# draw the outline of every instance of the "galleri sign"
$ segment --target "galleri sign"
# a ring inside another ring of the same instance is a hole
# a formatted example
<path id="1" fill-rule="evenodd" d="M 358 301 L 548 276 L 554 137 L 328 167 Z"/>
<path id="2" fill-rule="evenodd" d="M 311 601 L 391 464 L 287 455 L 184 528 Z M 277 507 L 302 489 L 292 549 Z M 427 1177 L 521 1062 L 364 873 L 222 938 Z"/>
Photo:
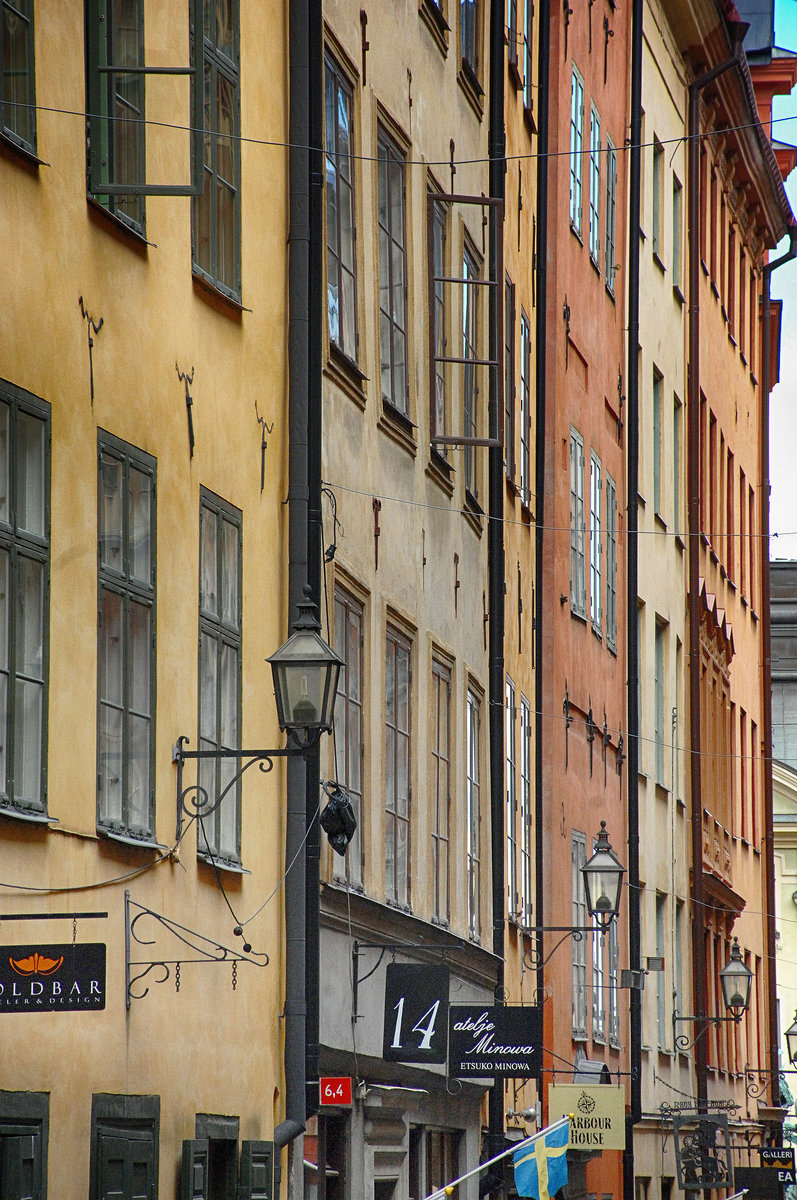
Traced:
<path id="1" fill-rule="evenodd" d="M 79 944 L 43 944 L 0 947 L 0 1013 L 15 1012 L 31 1013 L 100 1010 L 105 1008 L 106 984 L 106 946 L 102 943 Z"/>

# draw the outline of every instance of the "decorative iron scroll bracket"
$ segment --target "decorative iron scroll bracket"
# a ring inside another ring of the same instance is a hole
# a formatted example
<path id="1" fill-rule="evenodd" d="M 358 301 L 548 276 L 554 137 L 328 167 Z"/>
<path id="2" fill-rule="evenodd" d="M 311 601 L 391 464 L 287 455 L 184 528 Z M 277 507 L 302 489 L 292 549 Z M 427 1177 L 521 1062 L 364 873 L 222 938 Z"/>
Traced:
<path id="1" fill-rule="evenodd" d="M 186 372 L 181 371 L 178 364 L 175 363 L 176 370 L 179 381 L 184 383 L 189 442 L 189 450 L 190 458 L 193 458 L 195 442 L 192 411 L 193 403 L 193 398 L 190 391 L 190 387 L 193 383 L 194 375 L 194 366 L 192 365 L 190 375 Z"/>
<path id="2" fill-rule="evenodd" d="M 90 391 L 91 405 L 93 409 L 95 395 L 93 365 L 93 354 L 94 340 L 92 334 L 97 335 L 100 331 L 104 323 L 104 318 L 100 317 L 99 322 L 95 321 L 87 309 L 85 308 L 82 294 L 79 297 L 79 304 L 82 316 L 87 323 L 87 334 L 90 370 Z"/>
<path id="3" fill-rule="evenodd" d="M 710 1027 L 720 1028 L 722 1024 L 729 1023 L 737 1024 L 741 1021 L 743 1014 L 738 1017 L 733 1016 L 719 1017 L 721 1016 L 696 1015 L 680 1016 L 676 1010 L 672 1015 L 674 1046 L 677 1051 L 684 1052 L 695 1047 L 697 1043 Z M 677 1024 L 687 1022 L 695 1024 L 702 1023 L 702 1027 L 694 1035 L 690 1040 L 689 1034 L 677 1034 Z"/>
<path id="4" fill-rule="evenodd" d="M 556 952 L 568 939 L 572 938 L 575 943 L 583 940 L 586 933 L 595 932 L 604 933 L 594 925 L 582 927 L 526 927 L 523 932 L 534 935 L 534 944 L 524 955 L 524 964 L 530 970 L 537 970 L 547 964 Z M 540 935 L 545 933 L 559 933 L 563 935 L 556 943 L 551 951 L 543 957 L 543 950 Z"/>
<path id="5" fill-rule="evenodd" d="M 153 972 L 158 972 L 151 977 L 150 983 L 166 983 L 174 973 L 175 990 L 179 992 L 181 967 L 185 963 L 229 963 L 232 969 L 232 989 L 236 988 L 238 963 L 244 962 L 260 967 L 268 966 L 269 956 L 264 952 L 239 953 L 162 915 L 131 899 L 129 891 L 125 889 L 125 929 L 126 1009 L 130 1008 L 132 1000 L 141 999 L 148 994 L 149 984 L 136 992 L 134 987 Z M 156 925 L 164 929 L 196 955 L 172 959 L 148 959 L 134 962 L 131 956 L 133 943 L 143 946 L 155 946 L 155 938 L 147 938 L 137 931 L 137 924 L 147 917 L 152 918 Z M 142 968 L 134 973 L 135 968 Z"/>
<path id="6" fill-rule="evenodd" d="M 773 1076 L 780 1078 L 781 1075 L 792 1074 L 797 1074 L 797 1070 L 780 1068 L 774 1071 L 769 1069 L 751 1067 L 749 1064 L 745 1064 L 744 1071 L 746 1094 L 749 1099 L 758 1099 L 763 1095 Z"/>
<path id="7" fill-rule="evenodd" d="M 237 784 L 245 772 L 256 762 L 263 773 L 269 773 L 273 768 L 273 758 L 293 756 L 304 753 L 305 746 L 287 746 L 283 748 L 263 750 L 188 751 L 184 747 L 190 740 L 185 736 L 179 736 L 173 748 L 172 759 L 177 765 L 177 839 L 181 837 L 184 817 L 191 819 L 203 819 L 213 814 L 227 795 Z M 213 759 L 228 759 L 245 760 L 215 800 L 211 799 L 206 789 L 197 782 L 183 787 L 183 763 L 192 760 Z"/>
<path id="8" fill-rule="evenodd" d="M 399 950 L 429 950 L 440 951 L 441 958 L 445 959 L 445 953 L 453 949 L 452 943 L 440 944 L 420 942 L 407 943 L 391 942 L 365 942 L 355 939 L 352 945 L 352 1021 L 362 1019 L 363 1015 L 358 1013 L 358 1000 L 359 984 L 371 978 L 379 968 L 387 951 L 391 951 L 395 961 L 395 952 Z M 381 951 L 375 964 L 365 976 L 359 977 L 359 958 L 362 952 L 368 949 L 377 949 Z"/>

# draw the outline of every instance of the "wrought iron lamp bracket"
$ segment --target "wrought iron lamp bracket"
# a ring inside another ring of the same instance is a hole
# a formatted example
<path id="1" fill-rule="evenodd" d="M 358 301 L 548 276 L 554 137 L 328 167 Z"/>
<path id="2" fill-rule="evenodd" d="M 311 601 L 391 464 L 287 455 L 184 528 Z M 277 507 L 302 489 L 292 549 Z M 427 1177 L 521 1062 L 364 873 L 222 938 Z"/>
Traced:
<path id="1" fill-rule="evenodd" d="M 537 970 L 545 966 L 557 951 L 570 937 L 575 942 L 583 941 L 585 933 L 596 932 L 606 932 L 599 927 L 592 925 L 583 927 L 530 927 L 523 931 L 534 935 L 534 944 L 524 955 L 524 965 L 530 970 Z M 544 933 L 561 933 L 562 935 L 547 955 L 543 956 L 543 950 L 540 936 Z"/>
<path id="2" fill-rule="evenodd" d="M 227 963 L 232 965 L 233 990 L 237 983 L 237 963 L 244 962 L 260 967 L 268 966 L 269 956 L 264 952 L 243 953 L 225 946 L 131 899 L 127 889 L 125 895 L 125 931 L 126 1009 L 130 1008 L 132 1000 L 141 999 L 148 994 L 149 986 L 135 992 L 135 985 L 154 972 L 150 983 L 165 983 L 170 979 L 174 968 L 175 989 L 179 991 L 181 966 L 185 963 Z M 152 919 L 196 955 L 172 959 L 132 960 L 132 945 L 150 946 L 155 944 L 155 938 L 142 936 L 135 927 L 145 916 Z M 132 972 L 134 968 L 141 968 L 136 975 Z"/>
<path id="3" fill-rule="evenodd" d="M 311 734 L 308 741 L 276 749 L 250 750 L 239 749 L 227 750 L 190 751 L 184 748 L 190 742 L 186 736 L 179 736 L 173 749 L 172 760 L 177 764 L 177 838 L 181 838 L 184 818 L 203 819 L 212 815 L 219 807 L 224 799 L 236 786 L 246 771 L 256 763 L 262 773 L 269 773 L 273 768 L 275 758 L 295 756 L 303 753 L 315 744 L 322 731 L 317 731 L 317 736 Z M 212 799 L 198 781 L 183 787 L 183 764 L 189 760 L 205 760 L 234 759 L 242 763 L 216 799 Z"/>
<path id="4" fill-rule="evenodd" d="M 695 1047 L 700 1038 L 712 1027 L 719 1029 L 722 1024 L 729 1023 L 739 1024 L 744 1014 L 726 1016 L 726 1017 L 702 1015 L 681 1015 L 675 1010 L 672 1015 L 673 1033 L 675 1049 L 680 1052 L 684 1052 Z M 677 1024 L 687 1022 L 697 1024 L 702 1022 L 702 1026 L 690 1040 L 689 1034 L 677 1034 Z"/>
<path id="5" fill-rule="evenodd" d="M 746 1094 L 749 1099 L 760 1099 L 769 1085 L 769 1081 L 774 1077 L 789 1074 L 797 1074 L 797 1070 L 781 1068 L 774 1071 L 770 1069 L 752 1067 L 745 1063 L 744 1071 Z"/>
<path id="6" fill-rule="evenodd" d="M 426 943 L 422 940 L 415 942 L 374 942 L 355 939 L 352 946 L 352 1022 L 362 1019 L 363 1014 L 358 1014 L 359 985 L 373 976 L 380 966 L 387 952 L 391 952 L 393 961 L 398 950 L 432 950 L 440 952 L 441 960 L 445 962 L 446 952 L 452 950 L 452 943 Z M 359 958 L 366 949 L 380 950 L 376 963 L 366 975 L 360 977 L 359 968 Z"/>

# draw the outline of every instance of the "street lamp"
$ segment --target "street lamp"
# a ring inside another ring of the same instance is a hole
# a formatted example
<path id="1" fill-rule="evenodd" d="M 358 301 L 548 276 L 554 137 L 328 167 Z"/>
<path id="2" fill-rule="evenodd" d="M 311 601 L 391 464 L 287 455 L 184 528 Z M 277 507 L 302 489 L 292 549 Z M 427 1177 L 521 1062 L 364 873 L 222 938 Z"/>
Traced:
<path id="1" fill-rule="evenodd" d="M 792 1066 L 797 1066 L 797 1012 L 796 1010 L 794 1021 L 785 1034 L 789 1061 Z"/>
<path id="2" fill-rule="evenodd" d="M 332 727 L 338 679 L 343 661 L 320 636 L 320 627 L 313 602 L 307 598 L 299 604 L 299 616 L 292 627 L 294 631 L 285 643 L 267 660 L 272 668 L 279 725 L 298 745 L 309 746 L 323 732 L 330 732 Z"/>
<path id="3" fill-rule="evenodd" d="M 602 930 L 607 930 L 619 911 L 622 883 L 625 870 L 613 852 L 606 830 L 606 822 L 601 820 L 601 828 L 597 836 L 597 843 L 593 854 L 581 869 L 584 881 L 587 907 L 590 915 L 599 925 Z"/>
<path id="4" fill-rule="evenodd" d="M 737 938 L 734 938 L 729 963 L 719 972 L 723 1001 L 730 1015 L 724 1017 L 707 1015 L 681 1016 L 674 1009 L 672 1018 L 675 1048 L 680 1051 L 685 1051 L 694 1046 L 701 1035 L 712 1025 L 718 1029 L 722 1023 L 730 1022 L 739 1023 L 749 1007 L 753 974 L 743 960 Z M 677 1026 L 679 1022 L 701 1023 L 703 1027 L 697 1032 L 691 1041 L 687 1034 L 677 1035 Z"/>

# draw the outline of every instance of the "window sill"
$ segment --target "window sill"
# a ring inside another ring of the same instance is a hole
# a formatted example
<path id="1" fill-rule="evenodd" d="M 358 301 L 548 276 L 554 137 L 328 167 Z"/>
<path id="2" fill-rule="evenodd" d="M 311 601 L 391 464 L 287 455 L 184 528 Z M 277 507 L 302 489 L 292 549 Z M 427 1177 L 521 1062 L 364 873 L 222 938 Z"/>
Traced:
<path id="1" fill-rule="evenodd" d="M 156 842 L 148 837 L 137 837 L 133 834 L 114 830 L 106 827 L 98 826 L 97 832 L 100 837 L 109 841 L 144 850 L 156 851 L 162 853 L 168 850 L 168 846 Z"/>
<path id="2" fill-rule="evenodd" d="M 235 861 L 218 857 L 210 852 L 197 850 L 197 860 L 204 865 L 232 874 L 241 875 L 250 875 L 251 871 L 245 868 L 240 861 Z"/>
<path id="3" fill-rule="evenodd" d="M 412 457 L 416 457 L 418 449 L 416 434 L 416 427 L 408 416 L 395 407 L 389 400 L 382 397 L 382 413 L 378 422 L 378 427 L 403 449 L 407 451 Z"/>
<path id="4" fill-rule="evenodd" d="M 454 466 L 432 445 L 430 451 L 430 460 L 426 468 L 426 475 L 450 498 L 454 493 Z"/>
<path id="5" fill-rule="evenodd" d="M 705 276 L 709 276 L 709 269 L 705 260 L 701 254 L 700 261 L 700 266 Z"/>
<path id="6" fill-rule="evenodd" d="M 599 262 L 590 250 L 590 263 L 599 278 L 601 274 Z"/>
<path id="7" fill-rule="evenodd" d="M 606 292 L 610 300 L 614 304 L 616 304 L 616 297 L 614 287 L 612 282 L 611 286 L 607 280 L 605 287 Z"/>
<path id="8" fill-rule="evenodd" d="M 484 113 L 484 91 L 478 78 L 471 65 L 466 59 L 462 59 L 457 77 L 458 83 L 479 120 L 482 120 Z"/>
<path id="9" fill-rule="evenodd" d="M 668 531 L 668 527 L 667 523 L 661 514 L 657 511 L 655 511 L 654 516 L 654 521 L 656 525 L 660 527 L 662 531 L 666 532 Z"/>
<path id="10" fill-rule="evenodd" d="M 421 0 L 418 11 L 421 18 L 426 25 L 432 37 L 444 58 L 447 58 L 450 28 L 438 6 L 431 0 Z"/>
<path id="11" fill-rule="evenodd" d="M 719 300 L 719 292 L 718 288 L 712 277 L 710 284 L 710 288 L 713 295 L 715 299 Z"/>
<path id="12" fill-rule="evenodd" d="M 354 361 L 350 358 L 334 344 L 330 342 L 328 359 L 325 368 L 325 374 L 341 388 L 363 411 L 366 406 L 366 396 L 363 384 L 367 382 L 367 378 Z"/>
<path id="13" fill-rule="evenodd" d="M 538 131 L 532 109 L 524 103 L 524 108 L 523 113 L 525 122 L 527 125 L 531 134 L 536 135 Z"/>
<path id="14" fill-rule="evenodd" d="M 484 511 L 476 498 L 466 487 L 463 514 L 479 537 L 481 537 L 483 530 Z"/>
<path id="15" fill-rule="evenodd" d="M 728 576 L 727 580 L 727 584 L 730 590 L 735 594 L 737 590 L 737 586 L 734 580 L 729 576 Z"/>
<path id="16" fill-rule="evenodd" d="M 523 79 L 518 65 L 517 54 L 514 59 L 508 57 L 508 73 L 510 81 L 517 92 L 523 87 Z"/>
<path id="17" fill-rule="evenodd" d="M 682 307 L 685 303 L 685 298 L 683 292 L 678 284 L 673 284 L 673 296 Z"/>
<path id="18" fill-rule="evenodd" d="M 653 250 L 652 255 L 653 261 L 658 268 L 659 268 L 663 275 L 666 274 L 666 269 L 665 265 L 660 256 L 657 250 Z"/>
<path id="19" fill-rule="evenodd" d="M 7 802 L 0 802 L 0 816 L 5 816 L 17 820 L 23 821 L 27 823 L 48 826 L 52 824 L 60 824 L 59 820 L 44 813 L 41 813 L 19 807 Z"/>
<path id="20" fill-rule="evenodd" d="M 758 623 L 759 617 L 755 609 L 751 607 L 750 612 L 752 618 L 754 622 Z"/>
<path id="21" fill-rule="evenodd" d="M 577 227 L 571 219 L 570 224 L 570 230 L 573 236 L 578 240 L 579 244 L 583 246 L 583 240 L 580 228 Z"/>
<path id="22" fill-rule="evenodd" d="M 603 633 L 602 626 L 593 621 L 591 623 L 592 632 L 599 642 L 603 643 Z"/>
<path id="23" fill-rule="evenodd" d="M 742 593 L 741 599 L 741 603 L 744 608 L 748 608 L 748 602 L 747 597 L 743 594 Z"/>
<path id="24" fill-rule="evenodd" d="M 570 605 L 570 614 L 572 618 L 578 621 L 586 627 L 587 621 L 586 613 L 582 612 Z"/>
<path id="25" fill-rule="evenodd" d="M 39 158 L 33 149 L 17 141 L 6 133 L 0 132 L 0 150 L 8 152 L 3 156 L 33 170 L 34 175 L 38 173 L 38 167 L 50 165 Z"/>
<path id="26" fill-rule="evenodd" d="M 149 247 L 156 248 L 155 244 L 148 241 L 142 231 L 138 230 L 111 212 L 91 196 L 86 195 L 89 214 L 92 220 L 103 227 L 120 241 L 145 257 Z"/>
<path id="27" fill-rule="evenodd" d="M 243 312 L 252 310 L 245 309 L 240 300 L 235 298 L 223 291 L 194 269 L 192 273 L 192 281 L 195 293 L 218 312 L 235 320 L 241 322 Z"/>
<path id="28" fill-rule="evenodd" d="M 685 544 L 680 534 L 675 532 L 674 538 L 676 546 L 681 553 L 685 552 Z"/>
<path id="29" fill-rule="evenodd" d="M 738 344 L 734 335 L 732 331 L 729 326 L 728 333 L 728 339 L 730 344 L 736 349 Z"/>
<path id="30" fill-rule="evenodd" d="M 745 352 L 742 348 L 740 351 L 740 356 L 743 366 L 747 367 L 748 365 L 747 357 Z"/>

